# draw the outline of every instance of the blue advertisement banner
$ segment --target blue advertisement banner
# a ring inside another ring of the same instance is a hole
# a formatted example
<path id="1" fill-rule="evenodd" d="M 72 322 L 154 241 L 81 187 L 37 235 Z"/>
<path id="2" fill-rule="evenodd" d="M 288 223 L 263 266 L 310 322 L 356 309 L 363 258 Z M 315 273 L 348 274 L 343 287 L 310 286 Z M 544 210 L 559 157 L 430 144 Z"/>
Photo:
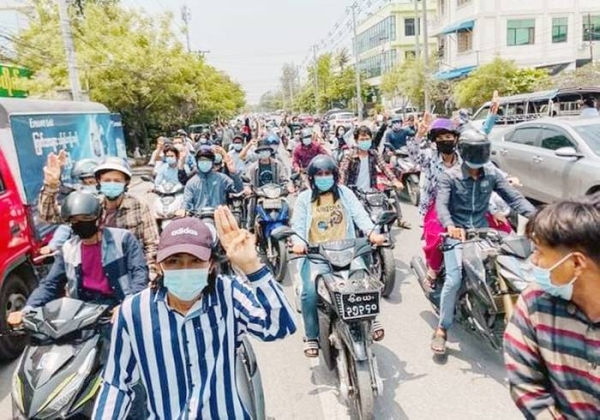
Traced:
<path id="1" fill-rule="evenodd" d="M 50 153 L 58 153 L 64 149 L 67 154 L 67 160 L 62 172 L 62 184 L 72 186 L 71 171 L 74 163 L 80 159 L 92 158 L 100 162 L 107 156 L 118 156 L 126 158 L 126 152 L 121 121 L 118 115 L 106 113 L 90 113 L 88 114 L 52 114 L 14 115 L 10 117 L 13 137 L 16 147 L 19 164 L 27 202 L 31 204 L 35 203 L 43 182 L 43 168 Z"/>

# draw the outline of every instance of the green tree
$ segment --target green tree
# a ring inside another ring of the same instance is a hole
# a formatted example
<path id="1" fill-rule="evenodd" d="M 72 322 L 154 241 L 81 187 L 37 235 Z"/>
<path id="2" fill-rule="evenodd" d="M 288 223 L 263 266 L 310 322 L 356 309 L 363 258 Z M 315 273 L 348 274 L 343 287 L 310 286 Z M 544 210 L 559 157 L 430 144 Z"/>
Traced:
<path id="1" fill-rule="evenodd" d="M 547 82 L 549 78 L 545 70 L 535 69 L 521 69 L 517 67 L 513 61 L 497 58 L 493 61 L 480 67 L 476 70 L 468 77 L 455 86 L 454 93 L 458 106 L 463 107 L 478 107 L 491 98 L 494 90 L 498 90 L 501 95 L 505 96 L 534 91 L 539 84 Z"/>
<path id="2" fill-rule="evenodd" d="M 101 102 L 114 111 L 121 113 L 128 133 L 133 133 L 131 148 L 140 141 L 148 151 L 150 136 L 162 132 L 168 132 L 193 122 L 206 122 L 218 116 L 230 117 L 245 105 L 244 92 L 227 75 L 208 65 L 198 56 L 187 53 L 172 30 L 173 24 L 171 14 L 153 17 L 139 11 L 123 8 L 116 2 L 87 2 L 83 3 L 83 14 L 72 20 L 73 33 L 82 87 L 88 90 L 91 100 Z M 57 7 L 52 0 L 36 0 L 31 2 L 33 9 L 28 15 L 29 27 L 19 37 L 14 46 L 20 63 L 34 71 L 34 76 L 28 85 L 32 97 L 52 98 L 57 96 L 57 90 L 69 90 L 68 75 L 63 44 L 60 32 Z"/>

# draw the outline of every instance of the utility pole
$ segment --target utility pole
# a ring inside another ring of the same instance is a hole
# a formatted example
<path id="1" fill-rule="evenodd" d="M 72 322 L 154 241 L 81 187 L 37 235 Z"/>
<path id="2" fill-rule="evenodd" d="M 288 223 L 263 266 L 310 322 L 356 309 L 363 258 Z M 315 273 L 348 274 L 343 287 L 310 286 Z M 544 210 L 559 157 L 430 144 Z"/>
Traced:
<path id="1" fill-rule="evenodd" d="M 418 4 L 419 0 L 414 0 L 414 10 L 415 16 L 414 20 L 415 42 L 415 58 L 417 61 L 420 57 L 420 51 L 419 38 L 420 30 L 419 19 L 420 21 L 419 14 L 419 8 Z"/>
<path id="2" fill-rule="evenodd" d="M 191 20 L 191 12 L 189 8 L 185 3 L 181 8 L 181 18 L 184 24 L 184 30 L 186 38 L 187 52 L 191 52 L 190 38 L 189 29 L 189 24 Z"/>
<path id="3" fill-rule="evenodd" d="M 356 13 L 356 9 L 359 5 L 355 2 L 351 7 L 352 11 L 353 27 L 353 44 L 355 68 L 357 109 L 358 119 L 360 123 L 363 117 L 363 106 L 361 94 L 362 90 L 361 89 L 360 72 L 358 55 L 357 34 Z"/>
<path id="4" fill-rule="evenodd" d="M 68 69 L 73 101 L 82 101 L 81 89 L 80 85 L 75 52 L 68 12 L 67 0 L 58 0 L 59 14 L 60 24 L 63 40 L 65 47 Z"/>
<path id="5" fill-rule="evenodd" d="M 427 16 L 427 0 L 422 0 L 423 14 L 423 44 L 424 66 L 424 75 L 425 79 L 424 88 L 424 95 L 425 111 L 430 111 L 429 82 L 428 84 L 429 73 L 429 48 Z"/>
<path id="6" fill-rule="evenodd" d="M 292 113 L 294 112 L 294 82 L 296 70 L 296 66 L 292 63 L 292 72 L 291 76 L 293 77 L 288 78 L 288 87 L 290 95 L 290 100 L 291 104 L 290 108 Z"/>
<path id="7" fill-rule="evenodd" d="M 314 85 L 315 91 L 315 113 L 318 114 L 319 112 L 319 94 L 318 73 L 318 64 L 316 50 L 317 52 L 317 44 L 313 45 L 313 46 L 314 70 L 314 75 L 315 87 Z"/>

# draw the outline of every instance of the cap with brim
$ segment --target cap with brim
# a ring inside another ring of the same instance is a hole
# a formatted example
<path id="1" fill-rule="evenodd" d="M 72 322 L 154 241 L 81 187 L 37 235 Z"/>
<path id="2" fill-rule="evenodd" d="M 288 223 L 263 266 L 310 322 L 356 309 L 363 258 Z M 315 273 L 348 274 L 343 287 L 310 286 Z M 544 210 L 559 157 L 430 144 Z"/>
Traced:
<path id="1" fill-rule="evenodd" d="M 157 262 L 161 262 L 172 255 L 184 253 L 192 255 L 203 261 L 209 260 L 211 255 L 211 248 L 213 241 L 213 236 L 208 226 L 199 219 L 187 217 L 175 220 L 166 227 L 161 234 L 159 242 L 157 257 Z"/>

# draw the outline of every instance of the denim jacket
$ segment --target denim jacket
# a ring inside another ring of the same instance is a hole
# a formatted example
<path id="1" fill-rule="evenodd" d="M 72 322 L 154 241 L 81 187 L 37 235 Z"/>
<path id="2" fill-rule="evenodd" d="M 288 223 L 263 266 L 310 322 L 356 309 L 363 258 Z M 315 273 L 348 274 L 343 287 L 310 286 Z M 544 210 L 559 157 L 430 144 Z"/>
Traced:
<path id="1" fill-rule="evenodd" d="M 355 238 L 355 224 L 363 233 L 368 233 L 373 229 L 374 225 L 364 207 L 352 191 L 348 188 L 342 185 L 337 185 L 340 192 L 340 198 L 344 211 L 344 219 L 347 224 L 347 239 Z M 308 240 L 310 227 L 312 222 L 312 205 L 311 201 L 312 191 L 309 189 L 299 194 L 295 205 L 291 222 L 291 226 L 296 233 L 304 239 Z M 300 239 L 295 236 L 291 238 L 297 243 L 303 243 Z"/>
<path id="2" fill-rule="evenodd" d="M 479 178 L 475 180 L 469 175 L 467 166 L 463 163 L 446 170 L 439 181 L 436 202 L 436 208 L 439 220 L 445 228 L 452 226 L 467 228 L 483 228 L 488 226 L 485 215 L 488 209 L 492 192 L 497 192 L 507 203 L 513 209 L 525 217 L 531 217 L 535 212 L 535 208 L 522 194 L 510 186 L 503 174 L 498 171 L 491 162 L 485 165 Z"/>
<path id="3" fill-rule="evenodd" d="M 115 301 L 121 302 L 125 297 L 139 292 L 147 287 L 148 277 L 148 267 L 140 243 L 133 234 L 126 230 L 115 228 L 103 228 L 102 233 L 102 261 L 105 273 L 114 292 Z M 74 235 L 63 244 L 62 253 L 57 255 L 49 273 L 32 293 L 27 301 L 27 307 L 39 307 L 59 297 L 66 287 L 66 296 L 76 299 L 80 297 L 83 286 L 81 252 L 81 240 L 78 236 Z"/>

